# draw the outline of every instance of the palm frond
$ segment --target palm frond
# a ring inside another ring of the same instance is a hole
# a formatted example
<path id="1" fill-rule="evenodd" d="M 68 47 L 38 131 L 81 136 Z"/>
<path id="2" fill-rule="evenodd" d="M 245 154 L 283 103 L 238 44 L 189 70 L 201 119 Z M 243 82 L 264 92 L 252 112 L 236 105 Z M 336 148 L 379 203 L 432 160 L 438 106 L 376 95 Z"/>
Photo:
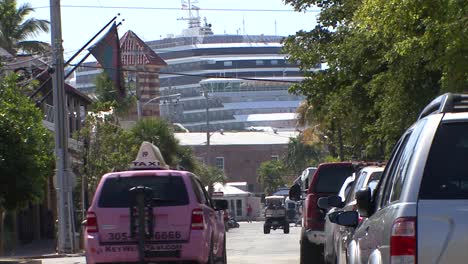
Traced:
<path id="1" fill-rule="evenodd" d="M 18 50 L 21 51 L 28 53 L 47 52 L 51 51 L 51 47 L 49 43 L 38 41 L 22 41 L 17 43 Z"/>
<path id="2" fill-rule="evenodd" d="M 45 32 L 43 33 L 48 33 L 49 31 L 49 22 L 46 20 L 41 20 L 33 18 L 30 18 L 25 21 L 20 25 L 18 27 L 16 33 L 18 40 L 24 40 L 31 37 L 35 37 L 40 33 Z"/>

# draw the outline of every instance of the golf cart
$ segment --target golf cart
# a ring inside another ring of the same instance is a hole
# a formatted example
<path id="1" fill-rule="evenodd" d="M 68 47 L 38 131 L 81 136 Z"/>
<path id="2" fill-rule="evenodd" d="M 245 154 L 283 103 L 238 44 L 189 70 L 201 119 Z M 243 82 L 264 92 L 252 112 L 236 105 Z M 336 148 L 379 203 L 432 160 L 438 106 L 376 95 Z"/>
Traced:
<path id="1" fill-rule="evenodd" d="M 265 199 L 266 206 L 265 213 L 264 234 L 269 234 L 271 229 L 275 230 L 278 229 L 282 229 L 285 234 L 289 234 L 289 223 L 286 211 L 285 204 L 284 206 L 285 198 L 282 196 L 266 196 Z"/>

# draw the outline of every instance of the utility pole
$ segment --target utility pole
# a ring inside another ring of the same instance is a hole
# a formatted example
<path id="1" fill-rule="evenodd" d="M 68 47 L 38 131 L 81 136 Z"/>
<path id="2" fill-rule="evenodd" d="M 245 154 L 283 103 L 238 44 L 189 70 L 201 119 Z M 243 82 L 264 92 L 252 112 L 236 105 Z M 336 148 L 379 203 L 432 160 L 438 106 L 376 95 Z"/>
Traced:
<path id="1" fill-rule="evenodd" d="M 52 64 L 54 69 L 52 75 L 54 114 L 55 136 L 56 170 L 54 182 L 57 193 L 58 221 L 58 253 L 75 253 L 74 233 L 74 215 L 72 193 L 73 186 L 72 179 L 72 173 L 69 164 L 68 147 L 69 125 L 68 112 L 66 102 L 66 97 L 64 87 L 64 65 L 62 41 L 61 23 L 60 0 L 50 0 L 51 34 L 51 42 L 53 54 Z"/>
<path id="2" fill-rule="evenodd" d="M 207 165 L 209 165 L 211 164 L 211 160 L 210 133 L 209 113 L 209 104 L 208 89 L 206 88 L 205 87 L 204 94 L 206 101 L 206 133 L 207 151 L 207 155 L 206 153 L 207 159 Z"/>

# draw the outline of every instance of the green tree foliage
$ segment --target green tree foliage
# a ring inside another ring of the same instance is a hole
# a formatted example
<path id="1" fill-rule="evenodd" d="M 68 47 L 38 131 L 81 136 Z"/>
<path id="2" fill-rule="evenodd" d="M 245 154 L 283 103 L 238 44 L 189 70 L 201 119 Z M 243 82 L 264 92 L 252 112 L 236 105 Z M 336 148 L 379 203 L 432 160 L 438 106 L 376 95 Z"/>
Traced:
<path id="1" fill-rule="evenodd" d="M 468 23 L 466 18 L 467 2 L 447 0 L 436 1 L 360 0 L 343 1 L 339 0 L 284 0 L 297 10 L 302 11 L 313 6 L 318 6 L 323 9 L 317 20 L 317 26 L 310 31 L 300 31 L 286 39 L 284 43 L 284 51 L 290 55 L 290 60 L 299 61 L 300 68 L 305 72 L 306 79 L 301 84 L 292 86 L 290 92 L 306 95 L 309 113 L 305 116 L 310 124 L 319 125 L 322 133 L 327 136 L 331 152 L 343 148 L 345 158 L 382 158 L 389 154 L 391 148 L 404 129 L 414 121 L 421 110 L 433 97 L 447 91 L 459 92 L 467 90 L 468 46 L 467 33 Z M 318 72 L 308 71 L 319 63 L 326 63 L 328 67 Z"/>
<path id="2" fill-rule="evenodd" d="M 138 120 L 135 126 L 131 130 L 135 138 L 136 142 L 148 141 L 159 147 L 161 153 L 165 159 L 166 163 L 173 167 L 177 166 L 180 161 L 178 157 L 178 151 L 187 151 L 179 146 L 179 141 L 175 136 L 171 127 L 169 123 L 162 119 L 148 118 Z"/>
<path id="3" fill-rule="evenodd" d="M 290 138 L 286 155 L 285 154 L 284 161 L 285 167 L 291 171 L 294 175 L 298 175 L 307 167 L 313 166 L 318 164 L 321 159 L 322 155 L 322 145 L 314 143 L 313 144 L 309 144 L 303 141 L 303 136 L 299 136 L 296 138 Z"/>
<path id="4" fill-rule="evenodd" d="M 96 94 L 99 102 L 108 104 L 115 109 L 117 115 L 121 116 L 127 113 L 129 109 L 135 105 L 136 101 L 135 97 L 130 96 L 123 98 L 119 96 L 117 91 L 112 80 L 111 80 L 106 73 L 102 73 L 97 76 L 95 80 L 96 90 Z"/>
<path id="5" fill-rule="evenodd" d="M 204 186 L 208 186 L 208 191 L 211 195 L 213 192 L 213 184 L 218 182 L 223 183 L 226 181 L 225 175 L 224 174 L 221 170 L 216 167 L 212 166 L 206 166 L 197 162 L 196 168 L 195 170 L 195 174 L 200 177 L 200 179 Z"/>
<path id="6" fill-rule="evenodd" d="M 19 51 L 34 53 L 32 52 L 42 52 L 50 50 L 50 44 L 43 42 L 34 40 L 30 40 L 30 38 L 34 37 L 43 32 L 47 33 L 49 30 L 49 21 L 32 18 L 27 18 L 34 10 L 28 2 L 18 7 L 17 6 L 17 0 L 0 0 L 0 46 L 9 52 L 15 54 Z"/>
<path id="7" fill-rule="evenodd" d="M 280 187 L 285 185 L 285 181 L 284 177 L 286 173 L 286 169 L 281 161 L 272 160 L 270 161 L 266 161 L 262 163 L 257 171 L 257 182 L 261 184 L 264 189 L 265 194 L 270 195 L 276 191 Z"/>
<path id="8" fill-rule="evenodd" d="M 76 136 L 76 139 L 83 143 L 80 152 L 83 165 L 79 167 L 80 175 L 86 176 L 91 195 L 97 186 L 102 176 L 106 173 L 113 171 L 127 170 L 129 166 L 136 156 L 139 148 L 143 141 L 151 142 L 159 148 L 167 164 L 174 168 L 180 165 L 184 170 L 193 171 L 201 170 L 204 174 L 204 168 L 196 162 L 191 148 L 180 145 L 168 123 L 160 119 L 143 119 L 137 122 L 135 126 L 129 131 L 125 130 L 120 126 L 116 115 L 111 112 L 100 111 L 109 109 L 109 104 L 103 103 L 97 103 L 95 106 L 94 114 L 88 115 L 85 125 Z"/>
<path id="9" fill-rule="evenodd" d="M 47 178 L 53 174 L 54 162 L 53 147 L 52 143 L 53 139 L 50 133 L 42 124 L 42 113 L 28 98 L 20 92 L 20 88 L 16 84 L 17 81 L 15 76 L 11 76 L 0 80 L 0 253 L 3 249 L 3 218 L 5 210 L 13 210 L 27 206 L 31 202 L 39 201 L 43 197 L 46 184 Z"/>
<path id="10" fill-rule="evenodd" d="M 112 114 L 106 115 L 99 111 L 94 112 L 96 113 L 87 116 L 85 126 L 80 130 L 76 136 L 78 141 L 82 142 L 82 146 L 80 152 L 81 159 L 83 164 L 79 168 L 81 176 L 86 176 L 91 195 L 97 186 L 102 176 L 106 173 L 113 171 L 127 170 L 132 162 L 135 158 L 140 145 L 135 143 L 134 137 L 132 133 L 121 128 L 116 120 L 116 116 Z"/>
<path id="11" fill-rule="evenodd" d="M 186 146 L 178 145 L 176 152 L 177 153 L 178 163 L 181 167 L 184 170 L 191 171 L 195 171 L 198 165 L 197 163 L 191 147 Z"/>

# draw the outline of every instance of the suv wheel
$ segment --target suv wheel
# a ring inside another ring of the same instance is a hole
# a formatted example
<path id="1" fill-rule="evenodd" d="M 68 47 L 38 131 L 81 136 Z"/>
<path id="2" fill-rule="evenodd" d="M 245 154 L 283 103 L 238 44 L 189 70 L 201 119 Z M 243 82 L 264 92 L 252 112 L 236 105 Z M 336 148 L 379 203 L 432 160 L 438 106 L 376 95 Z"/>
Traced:
<path id="1" fill-rule="evenodd" d="M 300 264 L 319 263 L 324 263 L 321 252 L 319 247 L 311 243 L 307 240 L 307 238 L 302 237 L 300 244 Z"/>
<path id="2" fill-rule="evenodd" d="M 264 225 L 264 234 L 269 234 L 270 232 L 270 228 L 272 228 L 268 225 Z"/>
<path id="3" fill-rule="evenodd" d="M 215 259 L 213 253 L 213 241 L 211 241 L 211 244 L 209 253 L 209 257 L 207 263 L 208 264 L 215 264 Z"/>
<path id="4" fill-rule="evenodd" d="M 290 229 L 289 224 L 290 223 L 286 222 L 283 228 L 284 235 L 285 234 L 289 234 Z"/>
<path id="5" fill-rule="evenodd" d="M 219 264 L 227 264 L 227 253 L 226 249 L 227 251 L 226 244 L 226 237 L 224 237 L 223 248 L 223 254 L 221 258 L 220 262 L 217 263 Z"/>

